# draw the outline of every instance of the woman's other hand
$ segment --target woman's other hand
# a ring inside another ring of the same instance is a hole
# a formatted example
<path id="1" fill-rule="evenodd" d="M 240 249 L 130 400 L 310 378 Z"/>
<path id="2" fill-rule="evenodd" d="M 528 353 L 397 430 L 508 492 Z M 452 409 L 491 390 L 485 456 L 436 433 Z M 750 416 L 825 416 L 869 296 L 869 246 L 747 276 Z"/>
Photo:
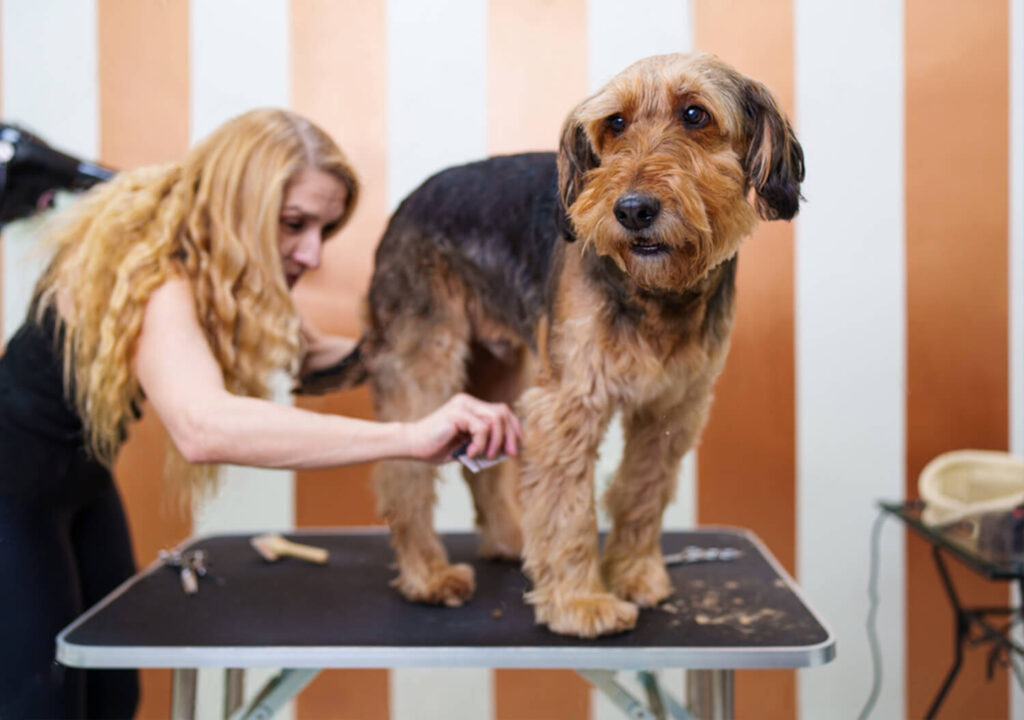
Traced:
<path id="1" fill-rule="evenodd" d="M 411 457 L 436 464 L 451 460 L 453 451 L 468 441 L 467 457 L 475 457 L 482 454 L 492 459 L 502 452 L 510 456 L 517 456 L 521 437 L 521 429 L 518 419 L 507 405 L 500 403 L 488 403 L 465 394 L 458 394 L 428 416 L 407 425 Z"/>

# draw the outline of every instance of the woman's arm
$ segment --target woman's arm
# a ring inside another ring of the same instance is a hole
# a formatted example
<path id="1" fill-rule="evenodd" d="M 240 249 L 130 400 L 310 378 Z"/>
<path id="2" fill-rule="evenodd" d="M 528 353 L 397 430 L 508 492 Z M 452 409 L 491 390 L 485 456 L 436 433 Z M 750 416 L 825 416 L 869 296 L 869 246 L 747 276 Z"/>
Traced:
<path id="1" fill-rule="evenodd" d="M 208 346 L 195 314 L 191 285 L 184 279 L 172 279 L 156 290 L 148 301 L 133 367 L 142 388 L 182 455 L 192 463 L 221 463 L 299 469 L 330 467 L 386 458 L 411 458 L 442 463 L 459 444 L 471 438 L 470 456 L 484 452 L 491 458 L 501 450 L 516 455 L 520 431 L 517 419 L 506 406 L 488 404 L 462 394 L 424 418 L 410 423 L 381 423 L 312 412 L 264 400 L 233 395 L 224 386 L 221 370 Z"/>

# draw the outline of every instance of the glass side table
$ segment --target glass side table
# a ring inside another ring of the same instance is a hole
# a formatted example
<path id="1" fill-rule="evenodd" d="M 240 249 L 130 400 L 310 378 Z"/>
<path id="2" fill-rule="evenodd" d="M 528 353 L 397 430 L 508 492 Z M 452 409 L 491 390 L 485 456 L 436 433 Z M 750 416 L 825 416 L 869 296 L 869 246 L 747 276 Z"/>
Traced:
<path id="1" fill-rule="evenodd" d="M 896 517 L 931 545 L 932 553 L 940 578 L 953 610 L 955 627 L 954 661 L 926 714 L 926 719 L 934 717 L 960 670 L 965 647 L 989 645 L 988 674 L 990 679 L 997 664 L 1002 662 L 1012 667 L 1012 654 L 1024 656 L 1024 648 L 1010 637 L 1012 630 L 1022 619 L 1021 607 L 966 607 L 961 603 L 948 571 L 944 555 L 951 555 L 988 580 L 1016 582 L 1024 599 L 1024 551 L 1011 547 L 1012 523 L 1019 522 L 1024 528 L 1024 511 L 1017 516 L 1009 512 L 1005 519 L 1006 526 L 997 528 L 986 527 L 979 533 L 974 524 L 964 521 L 938 526 L 928 526 L 921 520 L 924 504 L 920 499 L 904 502 L 879 502 L 878 507 Z"/>

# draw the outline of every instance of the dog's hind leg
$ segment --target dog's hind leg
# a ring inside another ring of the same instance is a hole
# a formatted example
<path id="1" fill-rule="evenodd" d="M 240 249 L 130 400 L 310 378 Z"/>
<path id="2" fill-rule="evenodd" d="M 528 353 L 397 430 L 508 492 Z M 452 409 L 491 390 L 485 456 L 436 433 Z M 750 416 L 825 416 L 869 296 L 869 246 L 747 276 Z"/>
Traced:
<path id="1" fill-rule="evenodd" d="M 382 461 L 375 466 L 373 476 L 378 498 L 378 510 L 388 523 L 400 575 L 392 583 L 411 601 L 459 606 L 474 593 L 473 569 L 467 564 L 450 565 L 443 546 L 433 529 L 433 510 L 436 499 L 435 487 L 436 469 L 427 463 L 412 461 Z M 391 348 L 375 356 L 371 384 L 377 419 L 383 421 L 410 421 L 429 414 L 463 388 L 466 352 L 465 332 L 441 324 L 424 331 L 421 320 L 418 328 L 402 328 L 399 321 L 392 329 L 394 338 L 420 338 L 415 347 Z"/>
<path id="2" fill-rule="evenodd" d="M 660 548 L 660 535 L 663 511 L 674 496 L 682 457 L 694 443 L 706 417 L 710 394 L 709 390 L 689 394 L 687 400 L 674 406 L 663 403 L 625 410 L 623 416 L 625 439 L 624 455 L 615 477 L 603 499 L 614 523 L 605 545 L 601 563 L 602 577 L 615 594 L 644 607 L 653 607 L 673 593 Z"/>
<path id="3" fill-rule="evenodd" d="M 479 555 L 486 558 L 509 560 L 520 560 L 522 552 L 522 535 L 520 527 L 520 511 L 517 497 L 519 463 L 511 459 L 473 475 L 468 469 L 463 469 L 463 476 L 471 490 L 476 514 L 476 523 L 480 536 Z M 513 404 L 526 384 L 530 370 L 525 347 L 515 347 L 510 343 L 500 344 L 500 355 L 474 343 L 468 370 L 468 393 L 488 402 Z M 489 335 L 493 337 L 497 335 L 492 329 Z M 478 319 L 477 326 L 483 325 Z"/>

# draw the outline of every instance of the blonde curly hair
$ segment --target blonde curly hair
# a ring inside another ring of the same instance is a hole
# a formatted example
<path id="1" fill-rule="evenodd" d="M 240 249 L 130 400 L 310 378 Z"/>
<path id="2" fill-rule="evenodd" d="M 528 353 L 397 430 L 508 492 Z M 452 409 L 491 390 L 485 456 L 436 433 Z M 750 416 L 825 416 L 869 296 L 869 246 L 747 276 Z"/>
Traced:
<path id="1" fill-rule="evenodd" d="M 63 339 L 65 388 L 83 422 L 85 443 L 96 458 L 110 467 L 144 396 L 131 366 L 148 299 L 154 290 L 172 276 L 184 276 L 192 283 L 197 317 L 230 392 L 266 398 L 270 373 L 285 367 L 294 372 L 301 351 L 296 310 L 288 291 L 279 251 L 279 211 L 290 180 L 307 167 L 319 169 L 337 178 L 347 189 L 346 207 L 334 233 L 347 222 L 358 200 L 358 180 L 342 152 L 325 132 L 299 115 L 276 108 L 251 111 L 228 121 L 190 151 L 180 163 L 126 171 L 94 189 L 61 216 L 47 239 L 55 246 L 53 258 L 35 289 L 34 306 L 37 320 L 58 307 Z M 170 464 L 199 484 L 213 477 L 212 469 L 187 465 L 171 442 Z"/>

